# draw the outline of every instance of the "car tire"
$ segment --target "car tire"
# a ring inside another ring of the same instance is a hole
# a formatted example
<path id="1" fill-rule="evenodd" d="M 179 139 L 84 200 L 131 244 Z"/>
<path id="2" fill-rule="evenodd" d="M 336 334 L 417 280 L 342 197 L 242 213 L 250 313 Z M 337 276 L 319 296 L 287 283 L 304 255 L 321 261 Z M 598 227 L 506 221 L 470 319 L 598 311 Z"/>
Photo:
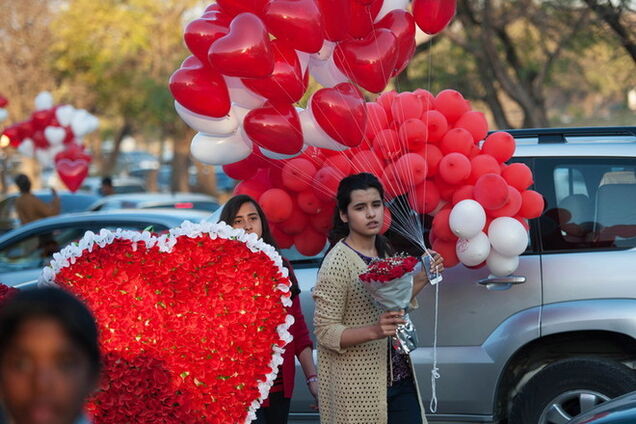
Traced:
<path id="1" fill-rule="evenodd" d="M 545 367 L 532 377 L 514 398 L 510 414 L 509 424 L 553 424 L 566 423 L 575 416 L 606 400 L 619 396 L 628 392 L 636 390 L 636 372 L 618 362 L 606 359 L 586 358 L 573 358 L 557 361 Z"/>

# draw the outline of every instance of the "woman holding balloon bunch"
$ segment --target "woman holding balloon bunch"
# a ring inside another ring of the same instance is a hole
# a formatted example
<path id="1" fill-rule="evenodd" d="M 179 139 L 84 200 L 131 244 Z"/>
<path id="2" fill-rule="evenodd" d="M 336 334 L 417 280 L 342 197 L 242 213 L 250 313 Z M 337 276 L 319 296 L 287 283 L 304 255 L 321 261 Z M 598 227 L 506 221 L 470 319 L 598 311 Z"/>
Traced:
<path id="1" fill-rule="evenodd" d="M 384 312 L 373 300 L 359 280 L 359 275 L 366 270 L 372 259 L 390 256 L 393 252 L 386 239 L 379 234 L 382 226 L 384 210 L 384 190 L 378 179 L 371 174 L 361 173 L 344 178 L 339 185 L 337 195 L 337 206 L 331 240 L 338 240 L 326 256 L 321 268 L 313 294 L 316 304 L 314 322 L 318 345 L 319 395 L 321 402 L 321 424 L 339 423 L 418 424 L 426 422 L 412 365 L 408 354 L 398 354 L 390 344 L 390 337 L 395 335 L 397 326 L 404 323 L 402 311 Z M 429 283 L 427 273 L 423 271 L 414 276 L 411 308 L 417 307 L 416 295 Z M 432 251 L 432 266 L 443 271 L 443 258 Z"/>

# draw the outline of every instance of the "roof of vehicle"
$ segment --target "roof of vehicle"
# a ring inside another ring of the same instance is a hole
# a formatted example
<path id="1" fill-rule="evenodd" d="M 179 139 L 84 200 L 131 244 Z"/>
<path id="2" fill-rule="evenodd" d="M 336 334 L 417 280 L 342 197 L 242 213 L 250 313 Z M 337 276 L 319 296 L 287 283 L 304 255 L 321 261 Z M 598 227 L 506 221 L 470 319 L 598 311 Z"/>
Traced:
<path id="1" fill-rule="evenodd" d="M 75 192 L 75 193 L 68 191 L 57 191 L 57 194 L 61 197 L 91 198 L 97 199 L 100 197 L 90 192 Z M 51 189 L 43 189 L 39 190 L 31 191 L 36 196 L 41 197 L 52 196 Z M 3 197 L 3 199 L 20 196 L 20 192 L 14 192 L 10 193 Z"/>
<path id="2" fill-rule="evenodd" d="M 139 193 L 116 194 L 104 197 L 100 199 L 100 202 L 117 201 L 153 201 L 160 202 L 178 200 L 186 199 L 190 200 L 210 200 L 217 201 L 214 197 L 206 194 L 198 193 L 179 192 L 173 193 L 147 192 Z"/>
<path id="3" fill-rule="evenodd" d="M 115 176 L 111 178 L 114 186 L 123 185 L 134 185 L 138 184 L 144 186 L 144 180 L 135 177 L 125 176 Z M 81 187 L 88 187 L 97 188 L 101 185 L 102 177 L 95 177 L 87 177 L 82 183 Z"/>

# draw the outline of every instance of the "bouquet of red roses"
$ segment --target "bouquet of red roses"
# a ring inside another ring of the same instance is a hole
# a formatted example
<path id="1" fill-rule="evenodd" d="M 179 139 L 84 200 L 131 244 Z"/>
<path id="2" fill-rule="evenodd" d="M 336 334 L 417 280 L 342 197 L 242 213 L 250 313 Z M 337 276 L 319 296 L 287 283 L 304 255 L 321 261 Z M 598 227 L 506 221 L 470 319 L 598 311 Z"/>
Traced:
<path id="1" fill-rule="evenodd" d="M 418 259 L 412 256 L 396 256 L 383 259 L 377 259 L 372 262 L 367 269 L 367 271 L 359 276 L 362 281 L 368 283 L 373 281 L 377 282 L 384 283 L 400 278 L 414 269 L 418 262 Z"/>

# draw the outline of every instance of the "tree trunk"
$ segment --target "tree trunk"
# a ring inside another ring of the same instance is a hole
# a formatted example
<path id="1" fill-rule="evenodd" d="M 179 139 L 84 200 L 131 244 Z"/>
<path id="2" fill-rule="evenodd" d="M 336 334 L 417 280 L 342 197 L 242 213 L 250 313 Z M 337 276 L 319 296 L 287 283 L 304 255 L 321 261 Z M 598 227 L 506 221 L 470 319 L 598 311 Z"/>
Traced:
<path id="1" fill-rule="evenodd" d="M 173 140 L 173 152 L 174 152 L 172 164 L 172 171 L 171 192 L 189 192 L 188 173 L 188 168 L 190 160 L 190 150 L 189 150 L 191 138 L 191 134 L 187 134 L 183 137 L 175 137 Z"/>
<path id="2" fill-rule="evenodd" d="M 114 141 L 113 149 L 108 158 L 104 163 L 104 165 L 101 171 L 102 176 L 108 176 L 112 174 L 115 168 L 123 139 L 128 135 L 129 135 L 132 129 L 132 124 L 125 120 L 123 125 L 120 129 Z"/>

